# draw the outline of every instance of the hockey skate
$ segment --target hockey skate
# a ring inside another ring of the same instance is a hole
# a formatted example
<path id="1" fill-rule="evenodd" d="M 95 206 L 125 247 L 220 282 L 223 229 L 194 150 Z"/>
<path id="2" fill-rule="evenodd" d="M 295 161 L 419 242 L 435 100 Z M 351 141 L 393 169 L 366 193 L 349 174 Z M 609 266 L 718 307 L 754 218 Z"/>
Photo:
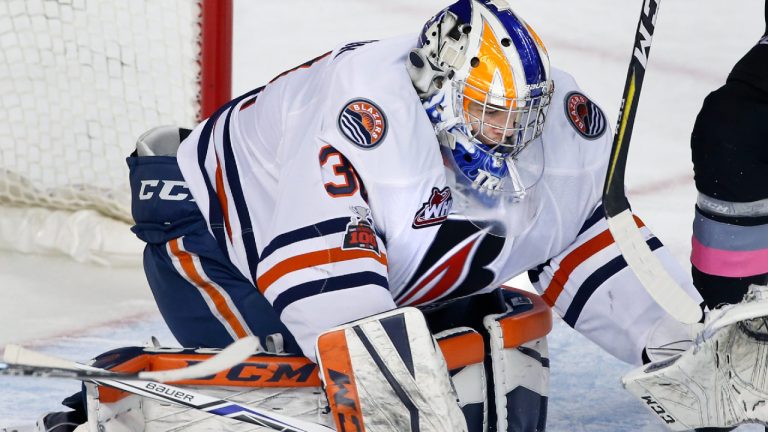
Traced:
<path id="1" fill-rule="evenodd" d="M 672 430 L 680 431 L 706 427 L 727 428 L 746 423 L 757 423 L 768 425 L 768 286 L 752 285 L 741 303 L 723 306 L 712 311 L 707 316 L 703 330 L 698 336 L 693 346 L 682 354 L 635 369 L 622 378 L 623 386 L 638 398 Z"/>

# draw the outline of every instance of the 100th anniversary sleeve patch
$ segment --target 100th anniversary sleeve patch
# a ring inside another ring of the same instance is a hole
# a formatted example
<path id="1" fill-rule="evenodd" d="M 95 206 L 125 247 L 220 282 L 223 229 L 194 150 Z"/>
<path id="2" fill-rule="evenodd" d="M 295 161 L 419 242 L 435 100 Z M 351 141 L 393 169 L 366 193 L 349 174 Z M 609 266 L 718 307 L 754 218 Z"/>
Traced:
<path id="1" fill-rule="evenodd" d="M 604 134 L 607 128 L 607 123 L 605 115 L 599 107 L 587 97 L 581 93 L 577 92 L 569 92 L 565 98 L 565 106 L 566 116 L 570 123 L 579 134 L 585 138 L 592 140 L 598 138 Z"/>
<path id="2" fill-rule="evenodd" d="M 353 144 L 364 149 L 372 149 L 380 145 L 386 135 L 388 126 L 386 117 L 382 109 L 370 100 L 359 98 L 349 101 L 341 111 L 337 120 L 338 127 L 342 134 L 346 138 Z"/>

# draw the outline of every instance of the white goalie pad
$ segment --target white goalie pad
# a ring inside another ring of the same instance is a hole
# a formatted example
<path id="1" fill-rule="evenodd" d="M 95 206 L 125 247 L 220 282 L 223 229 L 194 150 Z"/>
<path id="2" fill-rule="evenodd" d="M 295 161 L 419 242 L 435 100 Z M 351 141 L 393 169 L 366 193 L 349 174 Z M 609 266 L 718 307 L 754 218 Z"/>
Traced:
<path id="1" fill-rule="evenodd" d="M 168 402 L 161 402 L 136 395 L 125 394 L 117 400 L 103 398 L 104 388 L 86 382 L 86 392 L 88 412 L 88 422 L 86 426 L 88 432 L 165 432 L 169 431 L 198 432 L 210 431 L 225 432 L 267 431 L 274 432 L 274 428 L 262 427 L 178 405 Z M 292 388 L 276 388 L 189 386 L 208 395 L 262 409 L 269 410 L 298 419 L 332 426 L 332 421 L 328 415 L 324 413 L 325 397 L 318 387 Z"/>
<path id="2" fill-rule="evenodd" d="M 469 432 L 483 432 L 488 430 L 488 408 L 486 378 L 484 363 L 485 353 L 483 338 L 477 331 L 468 327 L 458 327 L 440 332 L 434 335 L 439 344 L 447 365 L 448 372 L 458 397 L 460 407 L 464 415 Z"/>
<path id="3" fill-rule="evenodd" d="M 333 421 L 327 413 L 325 397 L 320 387 L 317 365 L 305 358 L 272 350 L 266 351 L 260 349 L 245 360 L 229 368 L 208 376 L 188 379 L 171 384 L 153 383 L 156 395 L 165 396 L 158 399 L 141 393 L 131 393 L 112 387 L 107 383 L 84 383 L 88 421 L 81 432 L 192 432 L 215 431 L 220 432 L 271 431 L 275 428 L 258 426 L 228 417 L 241 417 L 242 408 L 259 410 L 262 414 L 287 417 L 295 424 L 308 422 L 331 427 Z M 118 348 L 98 356 L 90 363 L 96 367 L 118 372 L 133 373 L 141 371 L 165 371 L 202 364 L 221 351 L 216 349 L 163 347 L 155 344 L 151 346 Z M 213 404 L 232 413 L 216 413 L 193 403 L 201 397 L 213 399 Z M 145 388 L 138 382 L 127 380 L 123 383 L 137 383 L 136 389 Z M 190 401 L 190 406 L 180 405 L 178 401 Z M 230 404 L 241 404 L 237 408 Z"/>
<path id="4" fill-rule="evenodd" d="M 757 423 L 768 424 L 768 329 L 768 287 L 758 287 L 753 285 L 742 303 L 713 310 L 707 317 L 704 328 L 693 347 L 682 354 L 663 361 L 655 362 L 632 371 L 622 378 L 623 386 L 633 394 L 671 430 L 680 431 L 706 427 L 731 427 L 744 423 Z"/>
<path id="5" fill-rule="evenodd" d="M 338 430 L 364 430 L 368 432 L 406 432 L 410 431 L 433 432 L 467 432 L 467 425 L 449 378 L 446 363 L 426 324 L 423 314 L 415 308 L 402 308 L 357 321 L 328 331 L 319 336 L 317 346 L 317 356 L 329 404 Z"/>
<path id="6" fill-rule="evenodd" d="M 245 360 L 229 368 L 208 376 L 187 379 L 170 385 L 148 382 L 132 386 L 130 380 L 114 381 L 120 385 L 113 387 L 107 382 L 86 385 L 87 413 L 88 422 L 78 427 L 78 432 L 131 432 L 206 431 L 229 432 L 275 430 L 254 425 L 251 420 L 271 419 L 299 430 L 315 431 L 334 430 L 334 417 L 328 413 L 327 399 L 322 389 L 318 365 L 306 358 L 284 353 L 277 338 L 267 337 L 268 351 L 259 350 Z M 445 353 L 447 369 L 459 390 L 460 408 L 475 426 L 469 432 L 483 432 L 486 403 L 484 398 L 483 341 L 479 333 L 467 328 L 460 328 L 437 335 L 439 347 Z M 146 371 L 167 371 L 205 363 L 222 350 L 211 349 L 162 347 L 155 341 L 151 346 L 119 348 L 99 355 L 89 363 L 95 368 L 131 374 Z M 29 426 L 30 431 L 46 432 L 46 424 L 40 421 L 37 426 Z M 144 384 L 153 385 L 151 394 L 142 391 Z"/>
<path id="7" fill-rule="evenodd" d="M 486 316 L 483 321 L 490 338 L 490 353 L 492 362 L 495 410 L 496 414 L 496 430 L 508 432 L 532 432 L 545 430 L 549 388 L 549 360 L 546 336 L 552 328 L 552 320 L 551 311 L 538 296 L 518 292 L 507 299 L 508 311 L 505 313 Z"/>

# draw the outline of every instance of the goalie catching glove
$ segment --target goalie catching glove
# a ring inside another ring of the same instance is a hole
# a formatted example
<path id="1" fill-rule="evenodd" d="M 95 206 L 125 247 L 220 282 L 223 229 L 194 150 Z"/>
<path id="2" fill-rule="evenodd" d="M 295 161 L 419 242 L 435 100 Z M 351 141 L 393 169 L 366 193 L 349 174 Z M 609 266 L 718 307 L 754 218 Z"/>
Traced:
<path id="1" fill-rule="evenodd" d="M 706 427 L 731 427 L 746 423 L 768 424 L 768 365 L 765 358 L 768 353 L 768 287 L 752 285 L 741 303 L 718 308 L 708 314 L 704 327 L 693 346 L 682 354 L 638 368 L 622 378 L 623 386 L 638 398 L 672 430 L 681 431 Z"/>

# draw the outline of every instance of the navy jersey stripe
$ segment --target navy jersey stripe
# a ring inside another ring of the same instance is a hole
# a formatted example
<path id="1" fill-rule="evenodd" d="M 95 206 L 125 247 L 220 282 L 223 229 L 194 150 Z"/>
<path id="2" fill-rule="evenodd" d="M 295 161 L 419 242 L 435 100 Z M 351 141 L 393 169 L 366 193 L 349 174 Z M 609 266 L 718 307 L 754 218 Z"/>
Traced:
<path id="1" fill-rule="evenodd" d="M 352 288 L 367 285 L 376 285 L 388 290 L 389 288 L 387 278 L 375 272 L 361 272 L 312 281 L 300 284 L 288 289 L 279 295 L 272 304 L 278 315 L 282 314 L 283 310 L 291 304 L 298 301 L 324 292 L 328 292 Z"/>
<path id="2" fill-rule="evenodd" d="M 213 131 L 213 127 L 220 116 L 231 105 L 227 104 L 222 107 L 213 114 L 206 122 L 200 136 L 197 149 L 198 153 L 198 165 L 207 189 L 209 197 L 209 222 L 210 226 L 219 248 L 227 255 L 225 227 L 223 213 L 221 208 L 212 182 L 207 173 L 205 166 L 205 161 L 209 147 L 211 143 L 210 139 Z"/>
<path id="3" fill-rule="evenodd" d="M 581 313 L 587 302 L 598 288 L 611 277 L 627 267 L 627 263 L 623 256 L 619 255 L 595 271 L 581 284 L 565 314 L 562 319 L 570 326 L 574 328 Z M 658 249 L 663 245 L 656 237 L 652 237 L 646 242 L 652 251 Z"/>
<path id="4" fill-rule="evenodd" d="M 350 217 L 343 217 L 328 220 L 281 234 L 276 237 L 266 246 L 262 252 L 261 259 L 265 259 L 277 250 L 293 243 L 312 238 L 324 236 L 345 231 L 347 225 L 350 221 Z"/>
<path id="5" fill-rule="evenodd" d="M 544 272 L 545 268 L 551 264 L 551 259 L 543 263 L 532 269 L 528 270 L 527 274 L 529 279 L 532 284 L 535 284 L 539 282 L 541 274 Z"/>
<path id="6" fill-rule="evenodd" d="M 225 129 L 223 135 L 224 141 L 222 146 L 227 180 L 232 195 L 232 199 L 238 214 L 241 231 L 242 239 L 250 272 L 251 279 L 255 282 L 257 278 L 257 270 L 259 259 L 252 223 L 248 210 L 239 176 L 239 172 L 232 147 L 230 131 L 230 122 L 232 114 L 234 110 L 229 110 L 225 122 Z M 244 100 L 242 96 L 239 100 Z"/>
<path id="7" fill-rule="evenodd" d="M 209 195 L 209 217 L 211 229 L 218 245 L 223 252 L 228 256 L 226 241 L 226 233 L 223 212 L 220 205 L 213 183 L 207 174 L 205 163 L 206 158 L 211 141 L 214 125 L 222 114 L 236 105 L 244 99 L 256 95 L 262 91 L 265 87 L 259 87 L 227 103 L 218 109 L 206 122 L 201 133 L 198 143 L 197 151 L 198 155 L 198 164 Z"/>
<path id="8" fill-rule="evenodd" d="M 585 221 L 583 225 L 580 229 L 578 235 L 581 235 L 601 220 L 605 218 L 605 213 L 604 208 L 601 203 L 595 210 L 589 218 Z"/>

